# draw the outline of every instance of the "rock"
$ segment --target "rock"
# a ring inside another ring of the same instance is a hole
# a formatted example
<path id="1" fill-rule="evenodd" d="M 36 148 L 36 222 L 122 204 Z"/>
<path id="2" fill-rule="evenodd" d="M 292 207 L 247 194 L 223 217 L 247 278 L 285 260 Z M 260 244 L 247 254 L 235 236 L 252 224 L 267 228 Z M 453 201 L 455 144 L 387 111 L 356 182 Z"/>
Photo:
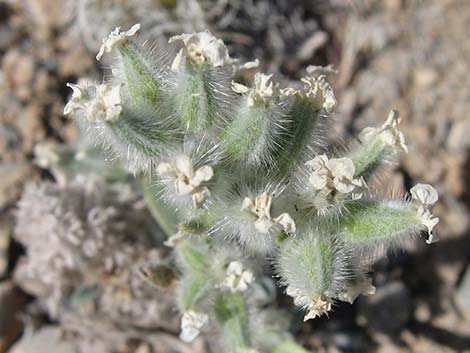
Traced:
<path id="1" fill-rule="evenodd" d="M 3 209 L 18 198 L 21 192 L 21 187 L 24 182 L 30 177 L 31 173 L 31 168 L 29 164 L 24 162 L 19 163 L 4 163 L 0 164 L 0 178 L 2 181 L 0 184 L 0 209 Z"/>
<path id="2" fill-rule="evenodd" d="M 415 70 L 413 78 L 414 84 L 420 88 L 424 88 L 429 87 L 435 83 L 438 79 L 438 75 L 434 69 L 427 67 L 423 67 Z"/>
<path id="3" fill-rule="evenodd" d="M 12 229 L 11 223 L 6 220 L 2 219 L 0 221 L 0 278 L 5 275 L 8 267 L 8 253 L 10 242 L 11 237 Z"/>
<path id="4" fill-rule="evenodd" d="M 357 331 L 342 331 L 334 332 L 331 337 L 331 341 L 337 349 L 338 347 L 341 352 L 365 352 L 370 350 L 370 345 L 365 334 L 359 330 Z"/>
<path id="5" fill-rule="evenodd" d="M 23 309 L 28 300 L 26 295 L 9 281 L 0 283 L 0 353 L 5 353 L 13 342 L 21 332 L 23 328 L 23 324 L 18 317 L 19 312 Z"/>
<path id="6" fill-rule="evenodd" d="M 458 302 L 468 313 L 470 319 L 470 266 L 467 266 L 467 268 L 463 277 L 456 293 Z"/>
<path id="7" fill-rule="evenodd" d="M 31 336 L 29 335 L 24 335 L 20 341 L 12 347 L 10 353 L 52 353 L 50 352 L 59 353 L 76 353 L 74 346 L 69 342 L 65 341 L 62 337 L 62 331 L 60 327 L 56 326 L 47 326 L 42 328 Z"/>
<path id="8" fill-rule="evenodd" d="M 452 152 L 463 152 L 470 147 L 470 141 L 469 137 L 470 133 L 470 120 L 463 120 L 454 123 L 451 128 L 447 141 L 447 148 Z"/>
<path id="9" fill-rule="evenodd" d="M 377 288 L 376 294 L 369 297 L 361 297 L 359 301 L 359 318 L 362 323 L 367 324 L 367 327 L 373 331 L 391 334 L 399 332 L 407 323 L 410 317 L 412 307 L 411 296 L 410 292 L 402 282 L 398 281 L 394 281 Z"/>

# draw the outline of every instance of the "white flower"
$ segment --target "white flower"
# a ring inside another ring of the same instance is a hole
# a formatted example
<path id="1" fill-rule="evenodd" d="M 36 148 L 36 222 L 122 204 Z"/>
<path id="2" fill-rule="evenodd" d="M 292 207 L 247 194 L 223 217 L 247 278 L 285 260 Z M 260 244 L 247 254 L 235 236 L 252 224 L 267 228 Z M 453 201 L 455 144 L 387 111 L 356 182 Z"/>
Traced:
<path id="1" fill-rule="evenodd" d="M 208 31 L 189 34 L 183 34 L 171 37 L 168 43 L 173 43 L 178 41 L 182 41 L 185 47 L 179 51 L 171 66 L 174 71 L 178 71 L 180 69 L 184 56 L 190 59 L 194 63 L 199 65 L 206 62 L 213 67 L 220 67 L 231 63 L 227 48 L 221 39 L 217 39 Z"/>
<path id="2" fill-rule="evenodd" d="M 254 277 L 252 272 L 248 270 L 244 270 L 242 263 L 236 261 L 232 261 L 229 265 L 227 269 L 227 276 L 224 281 L 222 285 L 229 288 L 231 292 L 244 292 L 248 287 L 248 285 L 254 281 Z"/>
<path id="3" fill-rule="evenodd" d="M 180 337 L 183 341 L 187 342 L 191 342 L 200 334 L 200 330 L 208 321 L 208 315 L 204 313 L 196 312 L 191 310 L 184 313 L 181 322 L 181 330 Z"/>
<path id="4" fill-rule="evenodd" d="M 35 158 L 34 161 L 39 167 L 44 168 L 50 168 L 60 162 L 61 155 L 60 157 L 59 146 L 55 143 L 46 141 L 38 143 L 34 147 L 34 154 Z"/>
<path id="5" fill-rule="evenodd" d="M 259 67 L 260 63 L 258 59 L 253 60 L 255 61 L 250 61 L 243 63 L 238 59 L 234 59 L 230 58 L 230 63 L 233 69 L 233 73 L 234 77 L 237 73 L 240 73 L 244 71 L 249 70 L 255 69 Z"/>
<path id="6" fill-rule="evenodd" d="M 81 110 L 83 111 L 85 119 L 92 123 L 117 120 L 120 116 L 122 111 L 121 96 L 121 84 L 116 85 L 104 84 L 97 85 L 94 90 L 94 95 L 92 95 L 90 90 L 86 90 L 78 85 L 68 83 L 67 86 L 73 89 L 73 93 L 71 98 L 64 109 L 64 115 L 69 115 Z"/>
<path id="7" fill-rule="evenodd" d="M 359 135 L 359 139 L 364 143 L 369 143 L 373 139 L 377 137 L 381 139 L 386 145 L 397 148 L 397 149 L 406 153 L 409 151 L 405 143 L 405 139 L 403 134 L 398 128 L 401 119 L 398 111 L 394 109 L 390 112 L 386 121 L 381 128 L 376 128 L 368 127 L 362 130 Z"/>
<path id="8" fill-rule="evenodd" d="M 364 277 L 360 279 L 357 283 L 355 283 L 349 288 L 344 292 L 338 295 L 337 299 L 348 302 L 352 304 L 357 297 L 361 295 L 369 296 L 375 294 L 376 288 L 372 284 L 371 278 Z"/>
<path id="9" fill-rule="evenodd" d="M 289 88 L 284 89 L 280 92 L 285 96 L 294 96 L 296 95 L 313 101 L 315 105 L 329 113 L 333 112 L 336 102 L 333 90 L 328 82 L 326 74 L 332 69 L 315 67 L 312 66 L 312 69 L 310 69 L 307 76 L 301 79 L 301 81 L 304 85 L 304 89 L 300 90 Z"/>
<path id="10" fill-rule="evenodd" d="M 64 115 L 68 115 L 71 114 L 76 110 L 83 107 L 85 101 L 84 96 L 84 90 L 78 85 L 70 83 L 67 83 L 67 87 L 71 88 L 73 92 L 72 96 L 66 105 L 64 109 Z"/>
<path id="11" fill-rule="evenodd" d="M 185 239 L 186 235 L 184 232 L 180 231 L 177 232 L 177 233 L 170 236 L 163 244 L 166 246 L 171 247 L 175 247 Z"/>
<path id="12" fill-rule="evenodd" d="M 439 221 L 439 218 L 433 216 L 430 210 L 433 205 L 438 201 L 438 194 L 436 190 L 430 185 L 426 184 L 417 184 L 410 190 L 413 200 L 417 201 L 418 205 L 417 214 L 422 224 L 426 227 L 428 234 L 428 239 L 425 241 L 430 244 L 439 240 L 432 231 Z"/>
<path id="13" fill-rule="evenodd" d="M 355 172 L 355 168 L 351 159 L 347 158 L 330 159 L 324 154 L 316 157 L 305 164 L 311 168 L 312 172 L 309 177 L 310 184 L 317 190 L 324 190 L 329 193 L 335 190 L 343 194 L 351 194 L 355 200 L 356 199 L 361 198 L 363 191 L 367 188 L 363 178 L 354 178 Z"/>
<path id="14" fill-rule="evenodd" d="M 438 200 L 438 194 L 436 190 L 432 186 L 428 184 L 416 184 L 410 191 L 413 199 L 420 203 L 424 207 L 428 207 L 434 205 Z"/>
<path id="15" fill-rule="evenodd" d="M 232 90 L 237 93 L 242 94 L 247 94 L 247 102 L 248 106 L 252 107 L 256 105 L 267 104 L 275 95 L 277 91 L 277 85 L 274 85 L 272 81 L 271 82 L 272 75 L 267 75 L 260 73 L 256 73 L 254 79 L 254 87 L 250 88 L 238 83 L 232 81 Z"/>
<path id="16" fill-rule="evenodd" d="M 307 73 L 312 76 L 316 76 L 325 75 L 323 76 L 331 75 L 335 75 L 339 72 L 335 69 L 334 69 L 333 65 L 329 65 L 325 67 L 323 66 L 309 65 L 306 69 Z"/>
<path id="17" fill-rule="evenodd" d="M 120 32 L 120 27 L 116 27 L 114 31 L 111 32 L 107 38 L 103 39 L 101 47 L 98 54 L 97 53 L 96 59 L 99 61 L 105 53 L 110 53 L 115 45 L 123 43 L 128 40 L 128 38 L 135 35 L 140 29 L 140 24 L 134 24 L 128 31 L 124 32 Z"/>
<path id="18" fill-rule="evenodd" d="M 300 289 L 290 286 L 288 286 L 286 290 L 286 294 L 294 298 L 294 304 L 297 306 L 303 307 L 307 309 L 307 313 L 304 317 L 304 321 L 314 318 L 330 311 L 332 306 L 332 301 L 324 295 L 320 295 L 310 298 L 302 293 Z"/>
<path id="19" fill-rule="evenodd" d="M 247 210 L 257 216 L 257 220 L 255 222 L 255 227 L 258 231 L 262 233 L 267 234 L 274 225 L 278 224 L 287 233 L 294 233 L 296 229 L 295 222 L 288 213 L 284 213 L 277 217 L 272 220 L 270 212 L 272 202 L 272 198 L 266 191 L 253 200 L 247 197 L 244 199 L 241 211 Z"/>
<path id="20" fill-rule="evenodd" d="M 210 180 L 213 176 L 213 169 L 209 166 L 203 166 L 195 170 L 191 159 L 185 155 L 178 155 L 172 163 L 160 163 L 157 167 L 157 173 L 162 176 L 174 179 L 174 186 L 176 194 L 180 196 L 189 195 L 192 197 L 193 203 L 195 208 L 201 208 L 205 201 L 210 195 L 209 189 L 201 184 Z"/>

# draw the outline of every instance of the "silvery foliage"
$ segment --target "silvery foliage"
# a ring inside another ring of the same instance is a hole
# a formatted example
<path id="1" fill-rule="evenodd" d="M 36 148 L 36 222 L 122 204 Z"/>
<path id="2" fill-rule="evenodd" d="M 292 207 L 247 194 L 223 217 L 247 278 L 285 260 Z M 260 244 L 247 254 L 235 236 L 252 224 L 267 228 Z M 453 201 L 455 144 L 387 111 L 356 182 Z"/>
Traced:
<path id="1" fill-rule="evenodd" d="M 182 316 L 180 338 L 191 342 L 202 332 L 217 330 L 223 335 L 227 351 L 237 352 L 282 350 L 288 352 L 293 345 L 284 326 L 269 318 L 282 315 L 266 305 L 266 295 L 260 295 L 259 289 L 265 281 L 269 263 L 273 264 L 281 285 L 296 305 L 305 310 L 305 321 L 328 313 L 338 301 L 352 302 L 360 295 L 372 295 L 375 289 L 368 274 L 372 255 L 379 249 L 398 246 L 412 236 L 427 233 L 429 243 L 436 240 L 432 230 L 438 221 L 431 213 L 431 207 L 438 200 L 437 192 L 429 185 L 417 184 L 411 191 L 411 197 L 403 199 L 385 199 L 377 196 L 369 187 L 379 168 L 407 150 L 404 134 L 399 130 L 400 116 L 393 109 L 382 126 L 364 129 L 355 141 L 342 150 L 330 148 L 327 136 L 336 101 L 329 79 L 336 73 L 332 67 L 310 67 L 296 87 L 283 87 L 271 74 L 255 73 L 252 82 L 240 81 L 241 73 L 247 66 L 231 58 L 224 43 L 209 32 L 187 33 L 170 38 L 169 43 L 176 46 L 177 55 L 170 61 L 156 57 L 135 36 L 141 26 L 136 25 L 127 31 L 114 30 L 104 41 L 100 53 L 113 54 L 112 75 L 102 84 L 73 85 L 73 95 L 64 113 L 76 119 L 86 134 L 107 149 L 109 156 L 120 158 L 131 172 L 147 176 L 147 199 L 155 217 L 169 236 L 165 244 L 174 248 L 179 275 L 177 304 Z"/>

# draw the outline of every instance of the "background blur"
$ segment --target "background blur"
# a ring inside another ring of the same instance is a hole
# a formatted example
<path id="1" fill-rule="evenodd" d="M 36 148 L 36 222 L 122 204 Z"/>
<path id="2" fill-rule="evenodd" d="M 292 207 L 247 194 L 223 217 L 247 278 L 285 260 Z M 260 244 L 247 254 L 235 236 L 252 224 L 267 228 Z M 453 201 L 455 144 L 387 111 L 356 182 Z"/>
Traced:
<path id="1" fill-rule="evenodd" d="M 339 305 L 331 315 L 293 328 L 299 341 L 314 352 L 446 353 L 470 351 L 470 59 L 470 0 L 236 0 L 15 0 L 0 0 L 0 352 L 28 353 L 73 352 L 75 348 L 66 340 L 58 344 L 62 332 L 54 321 L 34 309 L 35 296 L 25 293 L 14 279 L 15 269 L 25 251 L 15 239 L 17 204 L 27 183 L 53 179 L 33 161 L 34 146 L 41 141 L 75 143 L 80 135 L 74 124 L 61 115 L 69 93 L 65 84 L 87 76 L 101 81 L 105 64 L 95 62 L 94 57 L 103 37 L 117 25 L 125 27 L 137 22 L 142 23 L 144 36 L 158 43 L 164 43 L 169 36 L 186 31 L 209 29 L 228 44 L 232 56 L 247 60 L 260 59 L 263 71 L 271 73 L 286 81 L 301 78 L 306 66 L 333 64 L 339 71 L 334 84 L 338 102 L 335 132 L 339 139 L 350 139 L 365 126 L 382 124 L 391 108 L 397 107 L 403 116 L 402 127 L 410 152 L 382 176 L 390 189 L 380 191 L 386 194 L 401 195 L 417 182 L 430 183 L 439 191 L 440 199 L 434 213 L 441 218 L 436 231 L 441 241 L 430 246 L 421 241 L 407 247 L 406 251 L 391 254 L 375 263 L 374 283 L 378 289 L 376 295 L 358 300 L 354 305 Z M 171 326 L 161 336 L 156 352 L 203 352 L 203 343 L 190 348 L 179 343 Z M 124 345 L 120 352 L 152 353 L 151 347 L 139 343 L 137 338 L 136 343 Z M 105 343 L 100 349 L 108 353 Z"/>

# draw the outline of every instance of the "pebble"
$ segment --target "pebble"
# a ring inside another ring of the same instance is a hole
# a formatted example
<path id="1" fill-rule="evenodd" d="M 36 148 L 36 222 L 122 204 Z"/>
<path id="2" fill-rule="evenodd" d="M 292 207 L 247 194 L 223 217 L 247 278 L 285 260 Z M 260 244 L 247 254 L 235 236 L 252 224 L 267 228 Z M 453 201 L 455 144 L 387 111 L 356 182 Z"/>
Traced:
<path id="1" fill-rule="evenodd" d="M 13 342 L 20 334 L 23 328 L 23 324 L 18 318 L 18 314 L 24 307 L 28 299 L 24 293 L 16 287 L 9 280 L 4 282 L 0 282 L 0 353 L 5 353 Z"/>
<path id="2" fill-rule="evenodd" d="M 7 221 L 2 219 L 0 222 L 0 278 L 4 277 L 8 268 L 8 252 L 10 243 L 12 228 L 11 224 Z"/>
<path id="3" fill-rule="evenodd" d="M 0 210 L 8 206 L 18 198 L 21 192 L 21 187 L 31 174 L 31 170 L 30 165 L 25 162 L 21 162 L 17 163 L 0 163 L 0 178 L 2 181 L 0 184 Z"/>
<path id="4" fill-rule="evenodd" d="M 467 266 L 467 268 L 456 293 L 457 295 L 457 299 L 460 305 L 467 311 L 468 311 L 469 317 L 468 317 L 470 320 L 470 266 Z"/>
<path id="5" fill-rule="evenodd" d="M 12 347 L 10 353 L 76 353 L 75 347 L 69 342 L 65 341 L 62 337 L 62 329 L 58 326 L 47 326 L 42 328 L 38 331 L 31 335 L 28 334 L 24 335 L 20 341 Z"/>
<path id="6" fill-rule="evenodd" d="M 359 320 L 366 324 L 368 328 L 374 331 L 390 334 L 399 332 L 407 323 L 410 317 L 412 308 L 411 295 L 404 283 L 400 281 L 393 281 L 377 288 L 376 294 L 369 297 L 361 297 L 359 303 Z"/>

